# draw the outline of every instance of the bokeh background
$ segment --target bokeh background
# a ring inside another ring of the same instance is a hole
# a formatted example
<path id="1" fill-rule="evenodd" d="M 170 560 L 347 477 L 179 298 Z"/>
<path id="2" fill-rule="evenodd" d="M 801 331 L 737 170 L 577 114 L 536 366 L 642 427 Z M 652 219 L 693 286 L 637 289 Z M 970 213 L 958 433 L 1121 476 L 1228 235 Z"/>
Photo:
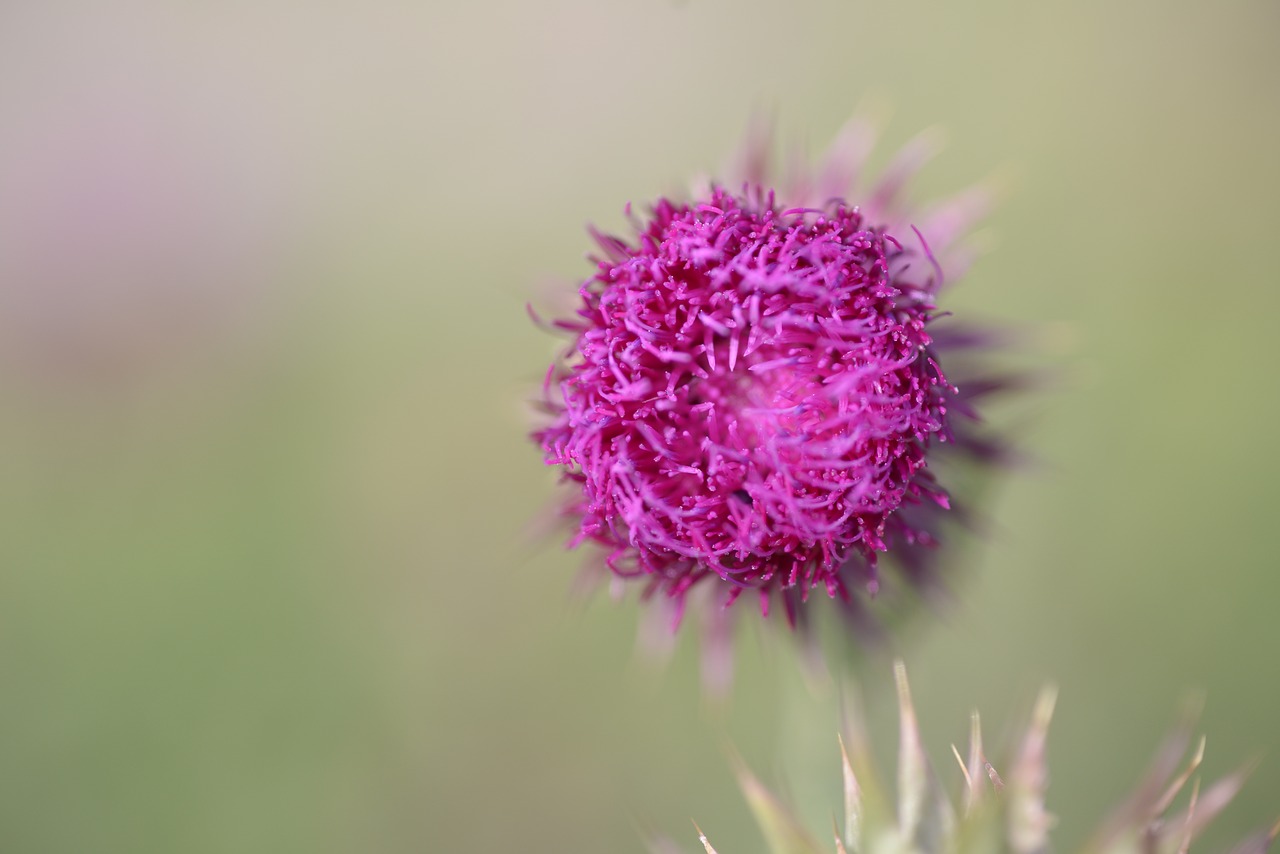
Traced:
<path id="1" fill-rule="evenodd" d="M 585 271 L 586 222 L 620 228 L 624 202 L 642 203 L 721 163 L 755 110 L 773 110 L 785 138 L 816 151 L 868 96 L 893 107 L 882 154 L 929 125 L 945 128 L 951 143 L 916 185 L 922 199 L 1003 169 L 1018 179 L 988 225 L 996 246 L 949 295 L 949 309 L 1024 326 L 1054 381 L 1030 403 L 1001 416 L 1037 462 L 990 493 L 990 535 L 961 545 L 953 609 L 915 622 L 903 642 L 929 747 L 942 759 L 978 704 L 997 739 L 1023 716 L 1042 681 L 1062 688 L 1050 749 L 1059 848 L 1075 845 L 1138 776 L 1184 696 L 1204 695 L 1210 774 L 1262 755 L 1256 777 L 1206 841 L 1210 849 L 1280 813 L 1277 481 L 1280 141 L 1280 7 L 1266 0 L 901 3 L 733 0 L 503 0 L 491 3 L 125 3 L 7 3 L 0 11 L 0 849 L 37 852 L 637 851 L 655 830 L 695 847 L 694 817 L 726 853 L 762 848 L 728 767 L 729 744 L 819 824 L 838 808 L 835 691 L 800 679 L 793 650 L 772 634 L 744 631 L 732 702 L 712 704 L 699 691 L 696 643 L 684 636 L 665 670 L 636 660 L 636 604 L 568 595 L 580 559 L 532 533 L 554 482 L 527 441 L 527 399 L 556 347 L 524 314 Z M 887 664 L 863 667 L 864 698 L 888 756 L 895 740 Z"/>

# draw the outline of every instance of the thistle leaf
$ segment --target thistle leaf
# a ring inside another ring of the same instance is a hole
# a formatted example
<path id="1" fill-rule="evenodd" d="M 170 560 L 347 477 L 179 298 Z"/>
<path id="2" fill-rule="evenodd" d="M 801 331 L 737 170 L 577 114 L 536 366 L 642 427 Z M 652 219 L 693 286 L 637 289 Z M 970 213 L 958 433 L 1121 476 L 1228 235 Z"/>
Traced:
<path id="1" fill-rule="evenodd" d="M 1019 854 L 1037 854 L 1048 849 L 1048 833 L 1053 821 L 1045 809 L 1045 797 L 1048 779 L 1046 760 L 1047 733 L 1056 700 L 1056 690 L 1048 686 L 1042 691 L 1034 709 L 1031 721 L 1010 774 L 1008 786 L 1009 814 L 1009 839 L 1012 849 Z"/>
<path id="2" fill-rule="evenodd" d="M 837 736 L 841 748 L 844 773 L 846 819 L 844 841 L 850 851 L 865 854 L 873 848 L 875 840 L 886 835 L 897 837 L 897 821 L 870 748 L 870 740 L 863 724 L 865 718 L 856 695 L 847 690 L 844 694 L 843 737 Z"/>
<path id="3" fill-rule="evenodd" d="M 967 768 L 962 764 L 967 785 L 964 809 L 966 816 L 981 802 L 984 789 L 982 778 L 986 761 L 983 752 L 983 747 L 980 716 L 975 709 L 971 714 L 970 729 L 970 747 Z"/>
<path id="4" fill-rule="evenodd" d="M 737 773 L 740 786 L 768 844 L 772 854 L 821 854 L 821 848 L 785 806 L 740 762 Z"/>
<path id="5" fill-rule="evenodd" d="M 1270 828 L 1258 831 L 1248 837 L 1231 850 L 1230 854 L 1266 854 L 1271 844 L 1280 834 L 1280 821 Z"/>
<path id="6" fill-rule="evenodd" d="M 1160 816 L 1153 816 L 1152 824 L 1160 828 L 1185 828 L 1184 832 L 1187 839 L 1194 839 L 1210 824 L 1235 797 L 1239 793 L 1252 770 L 1252 763 L 1219 780 L 1198 796 L 1186 809 L 1167 821 L 1161 821 Z M 1162 840 L 1161 849 L 1171 853 L 1177 851 L 1177 846 L 1173 845 L 1174 839 Z"/>
<path id="7" fill-rule="evenodd" d="M 861 851 L 862 830 L 863 824 L 861 789 L 851 765 L 843 737 L 838 736 L 842 761 L 842 770 L 844 785 L 845 829 L 844 837 L 851 849 L 857 854 Z M 837 828 L 836 837 L 837 845 L 842 854 L 846 854 Z"/>
<path id="8" fill-rule="evenodd" d="M 705 850 L 705 854 L 717 854 L 716 850 L 713 847 L 708 840 L 705 834 L 702 832 L 700 827 L 694 821 L 694 826 L 699 836 L 699 839 Z"/>
<path id="9" fill-rule="evenodd" d="M 956 819 L 950 803 L 937 780 L 922 744 L 904 665 L 899 660 L 894 667 L 900 711 L 899 776 L 899 831 L 904 842 L 925 851 L 941 851 L 954 829 Z"/>

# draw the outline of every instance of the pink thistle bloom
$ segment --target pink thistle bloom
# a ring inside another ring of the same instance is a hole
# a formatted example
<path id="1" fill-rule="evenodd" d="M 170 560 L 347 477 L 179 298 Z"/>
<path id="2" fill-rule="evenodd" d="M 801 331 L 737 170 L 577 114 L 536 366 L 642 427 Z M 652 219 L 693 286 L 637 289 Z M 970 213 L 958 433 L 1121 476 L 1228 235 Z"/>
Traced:
<path id="1" fill-rule="evenodd" d="M 545 405 L 552 421 L 534 434 L 548 465 L 559 467 L 575 488 L 573 547 L 590 541 L 606 549 L 605 563 L 617 577 L 639 579 L 648 598 L 662 593 L 680 618 L 688 592 L 699 586 L 717 589 L 715 599 L 725 607 L 747 593 L 766 614 L 777 600 L 794 626 L 802 603 L 815 588 L 855 609 L 858 590 L 874 595 L 880 585 L 880 557 L 888 553 L 912 579 L 926 574 L 923 553 L 938 544 L 938 525 L 951 503 L 930 466 L 944 444 L 974 453 L 992 450 L 968 434 L 976 414 L 945 370 L 949 345 L 972 348 L 985 338 L 935 334 L 937 289 L 966 262 L 952 246 L 985 205 L 985 195 L 967 192 L 918 220 L 897 202 L 901 188 L 927 156 L 928 136 L 908 146 L 859 204 L 849 190 L 872 138 L 866 123 L 854 120 L 818 169 L 775 187 L 763 167 L 768 139 L 750 138 L 735 183 L 710 184 L 689 200 L 658 199 L 628 238 L 596 234 L 595 273 L 582 285 L 576 317 L 553 323 L 574 341 L 546 375 Z"/>

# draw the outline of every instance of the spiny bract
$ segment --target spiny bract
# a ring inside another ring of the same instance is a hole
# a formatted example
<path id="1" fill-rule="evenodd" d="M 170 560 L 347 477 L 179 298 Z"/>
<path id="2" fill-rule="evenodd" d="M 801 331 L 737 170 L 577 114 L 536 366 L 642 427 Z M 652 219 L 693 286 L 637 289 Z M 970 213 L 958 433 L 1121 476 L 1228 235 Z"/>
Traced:
<path id="1" fill-rule="evenodd" d="M 867 739 L 856 716 L 850 715 L 840 745 L 843 767 L 845 818 L 843 831 L 835 827 L 832 847 L 823 846 L 767 788 L 743 766 L 738 769 L 739 782 L 773 854 L 1016 854 L 1037 854 L 1051 850 L 1049 834 L 1055 820 L 1046 809 L 1046 737 L 1056 695 L 1052 688 L 1043 691 L 1007 769 L 1002 775 L 985 757 L 978 715 L 974 713 L 967 760 L 953 747 L 962 784 L 960 803 L 955 805 L 937 778 L 923 749 L 903 665 L 895 668 L 900 708 L 900 729 L 896 810 L 885 783 L 877 772 Z M 1187 764 L 1182 763 L 1190 745 L 1190 731 L 1184 727 L 1174 731 L 1159 751 L 1146 777 L 1085 846 L 1081 854 L 1185 854 L 1191 843 L 1241 789 L 1247 773 L 1242 769 L 1202 789 L 1196 774 L 1205 749 L 1202 738 Z M 1264 854 L 1280 830 L 1279 824 L 1244 839 L 1231 854 Z M 1190 781 L 1191 788 L 1184 807 L 1175 811 L 1173 805 Z M 698 836 L 708 854 L 718 853 L 701 829 Z"/>

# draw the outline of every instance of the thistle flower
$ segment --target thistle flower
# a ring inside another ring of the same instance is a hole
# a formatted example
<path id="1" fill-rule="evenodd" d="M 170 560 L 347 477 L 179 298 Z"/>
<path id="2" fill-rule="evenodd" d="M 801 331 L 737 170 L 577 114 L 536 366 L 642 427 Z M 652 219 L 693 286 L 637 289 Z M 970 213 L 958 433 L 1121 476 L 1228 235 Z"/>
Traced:
<path id="1" fill-rule="evenodd" d="M 639 580 L 647 599 L 661 593 L 678 623 L 690 591 L 709 586 L 713 609 L 722 610 L 746 593 L 766 615 L 779 602 L 794 627 L 802 604 L 815 588 L 858 612 L 857 594 L 881 588 L 880 555 L 890 554 L 913 582 L 930 576 L 928 552 L 938 544 L 940 520 L 953 503 L 932 469 L 942 445 L 990 458 L 995 447 L 975 438 L 973 400 L 944 369 L 951 351 L 987 344 L 984 336 L 937 331 L 936 295 L 945 278 L 964 269 L 967 249 L 956 242 L 987 202 L 982 191 L 967 192 L 920 216 L 901 204 L 901 190 L 934 146 L 929 135 L 907 146 L 878 183 L 859 195 L 854 180 L 873 139 L 869 123 L 858 118 L 847 127 L 820 166 L 777 185 L 766 170 L 768 134 L 754 132 L 725 183 L 706 182 L 689 200 L 658 199 L 643 217 L 628 210 L 635 232 L 629 239 L 592 232 L 599 249 L 593 275 L 582 284 L 577 315 L 550 325 L 572 337 L 572 345 L 545 375 L 544 402 L 551 422 L 534 434 L 548 465 L 559 467 L 574 489 L 572 547 L 591 542 L 606 550 L 604 562 L 616 577 Z M 990 391 L 999 384 L 982 382 L 973 391 Z"/>
<path id="2" fill-rule="evenodd" d="M 1007 769 L 1001 773 L 985 757 L 978 715 L 973 715 L 967 760 L 953 747 L 962 793 L 958 803 L 953 802 L 939 782 L 923 749 L 904 669 L 899 662 L 895 670 L 900 712 L 900 735 L 896 808 L 892 805 L 887 787 L 876 771 L 867 740 L 857 718 L 851 715 L 840 743 L 844 785 L 844 829 L 835 828 L 832 849 L 820 844 L 784 804 L 744 767 L 738 769 L 739 782 L 773 854 L 858 854 L 890 854 L 950 852 L 1032 854 L 1049 851 L 1049 833 L 1055 821 L 1046 808 L 1046 737 L 1056 695 L 1052 688 L 1043 691 Z M 1242 788 L 1247 771 L 1237 771 L 1202 789 L 1196 773 L 1204 754 L 1205 740 L 1201 739 L 1187 764 L 1180 765 L 1190 745 L 1190 730 L 1181 727 L 1165 741 L 1143 781 L 1083 848 L 1083 854 L 1182 854 Z M 1251 835 L 1233 849 L 1233 854 L 1264 854 L 1280 830 L 1279 824 Z M 717 854 L 707 836 L 699 829 L 699 839 L 708 854 Z M 1191 782 L 1185 806 L 1179 812 L 1171 809 Z"/>

